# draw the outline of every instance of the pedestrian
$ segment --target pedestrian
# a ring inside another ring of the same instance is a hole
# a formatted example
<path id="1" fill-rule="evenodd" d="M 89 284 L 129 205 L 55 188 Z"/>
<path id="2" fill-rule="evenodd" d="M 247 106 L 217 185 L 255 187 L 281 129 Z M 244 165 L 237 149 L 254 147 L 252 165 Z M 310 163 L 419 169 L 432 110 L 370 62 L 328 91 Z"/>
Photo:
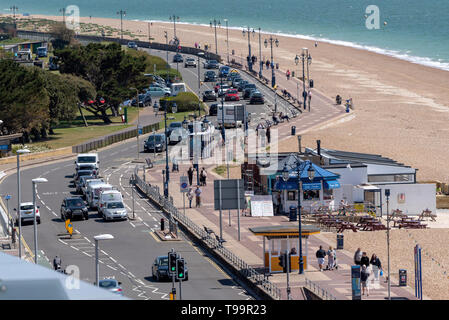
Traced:
<path id="1" fill-rule="evenodd" d="M 270 63 L 269 59 L 268 61 L 267 59 L 266 64 L 267 69 L 269 69 Z"/>
<path id="2" fill-rule="evenodd" d="M 380 259 L 377 257 L 375 253 L 374 252 L 370 260 L 370 265 L 371 263 L 374 279 L 375 281 L 379 281 L 379 273 L 382 269 L 382 267 Z"/>
<path id="3" fill-rule="evenodd" d="M 270 144 L 271 140 L 271 134 L 270 127 L 268 127 L 266 131 L 266 135 L 268 144 Z"/>
<path id="4" fill-rule="evenodd" d="M 355 253 L 354 256 L 354 264 L 357 265 L 361 265 L 361 263 L 362 253 L 360 248 L 358 248 Z"/>
<path id="5" fill-rule="evenodd" d="M 291 79 L 290 78 L 290 71 L 288 70 L 287 69 L 286 74 L 287 80 Z"/>
<path id="6" fill-rule="evenodd" d="M 55 257 L 53 261 L 54 270 L 57 270 L 61 268 L 61 266 L 62 262 L 60 257 L 56 256 Z"/>
<path id="7" fill-rule="evenodd" d="M 335 262 L 335 250 L 330 246 L 327 252 L 328 260 L 327 270 L 333 270 Z"/>
<path id="8" fill-rule="evenodd" d="M 257 137 L 259 134 L 259 130 L 262 130 L 263 129 L 263 125 L 260 123 L 259 123 L 256 128 L 256 133 Z"/>
<path id="9" fill-rule="evenodd" d="M 207 173 L 204 167 L 203 166 L 201 173 L 201 177 L 203 181 L 203 185 L 206 186 Z"/>
<path id="10" fill-rule="evenodd" d="M 308 97 L 308 103 L 309 107 L 310 107 L 312 95 L 311 90 L 308 90 L 307 99 Z"/>
<path id="11" fill-rule="evenodd" d="M 195 43 L 195 47 L 197 50 L 198 46 L 198 43 L 196 41 Z"/>
<path id="12" fill-rule="evenodd" d="M 323 269 L 326 253 L 323 249 L 322 246 L 320 246 L 316 253 L 316 257 L 318 262 L 318 265 L 321 272 Z"/>
<path id="13" fill-rule="evenodd" d="M 366 265 L 364 266 L 369 267 L 370 263 L 370 261 L 369 257 L 368 257 L 366 252 L 363 252 L 362 254 L 361 261 L 361 265 Z"/>
<path id="14" fill-rule="evenodd" d="M 318 45 L 317 41 L 316 43 L 315 41 L 315 47 L 319 46 Z"/>
<path id="15" fill-rule="evenodd" d="M 290 255 L 296 255 L 297 253 L 296 249 L 294 246 L 292 249 L 291 247 Z"/>
<path id="16" fill-rule="evenodd" d="M 187 174 L 188 174 L 189 184 L 191 187 L 193 178 L 193 173 L 194 171 L 192 167 L 191 166 L 188 170 Z"/>
<path id="17" fill-rule="evenodd" d="M 189 208 L 192 208 L 192 205 L 193 195 L 194 197 L 193 193 L 193 189 L 190 187 L 188 192 L 187 195 L 189 202 Z"/>
<path id="18" fill-rule="evenodd" d="M 201 196 L 202 190 L 201 190 L 199 185 L 197 185 L 196 188 L 195 192 L 196 200 L 196 207 L 200 207 L 201 205 Z"/>
<path id="19" fill-rule="evenodd" d="M 365 295 L 365 289 L 368 297 L 369 295 L 369 290 L 368 281 L 370 273 L 369 270 L 366 265 L 362 265 L 361 275 L 361 279 L 362 295 Z"/>

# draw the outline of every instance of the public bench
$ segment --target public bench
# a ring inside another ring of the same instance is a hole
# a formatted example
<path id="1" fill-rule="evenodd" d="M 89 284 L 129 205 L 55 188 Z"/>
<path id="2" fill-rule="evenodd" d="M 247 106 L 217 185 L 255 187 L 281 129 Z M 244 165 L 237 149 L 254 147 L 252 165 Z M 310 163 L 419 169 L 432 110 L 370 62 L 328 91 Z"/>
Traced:
<path id="1" fill-rule="evenodd" d="M 215 232 L 211 229 L 203 225 L 203 227 L 206 233 L 207 233 L 207 237 L 206 238 L 210 237 L 211 234 Z M 204 237 L 203 240 L 205 239 Z"/>
<path id="2" fill-rule="evenodd" d="M 428 209 L 424 210 L 423 210 L 421 214 L 420 213 L 418 220 L 423 222 L 424 218 L 429 218 L 433 221 L 436 221 L 436 214 L 432 214 L 432 211 Z"/>
<path id="3" fill-rule="evenodd" d="M 223 243 L 224 243 L 227 241 L 221 238 L 217 235 L 215 235 L 216 240 L 220 243 L 219 244 L 217 247 L 223 247 Z"/>

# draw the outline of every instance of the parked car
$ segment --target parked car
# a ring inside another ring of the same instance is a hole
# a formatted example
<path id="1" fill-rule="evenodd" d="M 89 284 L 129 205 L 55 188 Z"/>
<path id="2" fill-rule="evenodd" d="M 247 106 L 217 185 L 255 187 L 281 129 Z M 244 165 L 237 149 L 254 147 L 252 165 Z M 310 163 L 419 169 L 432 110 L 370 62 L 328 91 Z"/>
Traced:
<path id="1" fill-rule="evenodd" d="M 137 44 L 134 42 L 128 42 L 127 47 L 128 45 L 128 48 L 137 50 L 138 48 Z"/>
<path id="2" fill-rule="evenodd" d="M 215 60 L 209 60 L 204 63 L 204 67 L 207 69 L 219 69 L 219 63 Z"/>
<path id="3" fill-rule="evenodd" d="M 251 94 L 250 99 L 250 104 L 264 104 L 264 99 L 263 94 L 258 91 L 255 91 Z"/>
<path id="4" fill-rule="evenodd" d="M 184 61 L 182 55 L 178 53 L 176 54 L 175 54 L 173 58 L 173 62 L 177 63 L 176 62 L 180 63 L 178 62 L 182 62 Z"/>
<path id="5" fill-rule="evenodd" d="M 217 80 L 217 76 L 215 72 L 211 70 L 210 71 L 206 71 L 204 75 L 204 82 L 213 82 Z"/>
<path id="6" fill-rule="evenodd" d="M 19 214 L 16 220 L 16 224 L 18 225 L 19 221 L 19 216 L 22 224 L 25 221 L 34 221 L 33 207 L 33 203 L 31 202 L 23 202 L 25 203 L 20 203 Z M 41 222 L 39 210 L 40 206 L 36 206 L 35 208 L 37 225 Z M 16 207 L 15 209 L 14 207 L 14 211 L 17 211 Z"/>
<path id="7" fill-rule="evenodd" d="M 217 101 L 217 96 L 213 90 L 208 90 L 203 93 L 203 97 L 202 98 L 203 102 L 212 101 Z"/>
<path id="8" fill-rule="evenodd" d="M 209 111 L 209 116 L 217 116 L 217 114 L 218 104 L 212 104 L 211 106 L 210 104 Z"/>
<path id="9" fill-rule="evenodd" d="M 144 149 L 145 152 L 161 152 L 165 151 L 166 147 L 165 140 L 165 135 L 163 134 L 151 134 L 150 136 L 149 134 L 147 141 L 145 142 Z"/>
<path id="10" fill-rule="evenodd" d="M 139 94 L 139 107 L 144 107 L 148 106 L 152 104 L 152 100 L 151 95 L 147 90 L 147 93 L 145 94 Z M 137 102 L 135 98 L 134 98 L 131 103 L 132 106 L 137 106 Z"/>
<path id="11" fill-rule="evenodd" d="M 239 92 L 235 89 L 228 89 L 226 92 L 225 97 L 225 101 L 239 101 L 240 99 L 238 93 Z"/>
<path id="12" fill-rule="evenodd" d="M 152 86 L 150 86 L 147 91 L 147 94 L 150 94 L 151 97 L 166 97 L 171 95 L 171 90 L 168 88 L 164 88 Z"/>
<path id="13" fill-rule="evenodd" d="M 73 219 L 76 217 L 78 217 L 82 219 L 88 220 L 89 216 L 88 213 L 88 209 L 85 203 L 81 197 L 66 197 L 62 202 L 60 211 L 61 219 L 64 221 L 68 219 Z"/>
<path id="14" fill-rule="evenodd" d="M 102 210 L 102 214 L 103 218 L 104 221 L 111 220 L 125 220 L 128 218 L 128 214 L 123 202 L 124 201 L 119 201 L 115 202 L 107 202 Z"/>
<path id="15" fill-rule="evenodd" d="M 229 66 L 221 66 L 219 69 L 219 77 L 227 77 L 231 69 Z"/>
<path id="16" fill-rule="evenodd" d="M 255 88 L 249 87 L 245 89 L 244 88 L 243 95 L 243 99 L 249 99 L 253 91 L 257 91 L 257 89 Z"/>
<path id="17" fill-rule="evenodd" d="M 184 64 L 185 68 L 190 67 L 197 67 L 197 64 L 195 59 L 193 58 L 186 58 L 185 65 Z"/>
<path id="18" fill-rule="evenodd" d="M 107 278 L 99 281 L 99 287 L 107 290 L 117 294 L 119 295 L 123 295 L 123 291 L 121 287 L 121 282 L 120 282 L 115 279 L 111 278 Z"/>
<path id="19" fill-rule="evenodd" d="M 156 281 L 160 281 L 164 279 L 168 279 L 167 280 L 171 279 L 171 277 L 168 271 L 168 257 L 169 256 L 165 255 L 164 256 L 160 256 L 155 259 L 152 265 L 152 278 Z M 188 270 L 186 263 L 187 264 L 185 261 L 185 278 L 184 282 L 188 280 Z"/>

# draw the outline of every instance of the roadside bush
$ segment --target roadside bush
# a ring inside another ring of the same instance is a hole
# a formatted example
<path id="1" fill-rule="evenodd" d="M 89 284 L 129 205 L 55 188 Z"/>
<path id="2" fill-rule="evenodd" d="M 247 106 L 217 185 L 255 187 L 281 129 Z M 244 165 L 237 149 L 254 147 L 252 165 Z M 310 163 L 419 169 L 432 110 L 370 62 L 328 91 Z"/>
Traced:
<path id="1" fill-rule="evenodd" d="M 161 98 L 160 101 L 162 111 L 166 103 L 168 103 L 167 108 L 167 112 L 171 112 L 171 108 L 174 102 L 176 103 L 178 112 L 197 111 L 198 107 L 199 99 L 194 93 L 190 92 L 180 92 L 177 96 L 173 97 Z M 201 104 L 201 110 L 205 110 L 202 102 Z"/>

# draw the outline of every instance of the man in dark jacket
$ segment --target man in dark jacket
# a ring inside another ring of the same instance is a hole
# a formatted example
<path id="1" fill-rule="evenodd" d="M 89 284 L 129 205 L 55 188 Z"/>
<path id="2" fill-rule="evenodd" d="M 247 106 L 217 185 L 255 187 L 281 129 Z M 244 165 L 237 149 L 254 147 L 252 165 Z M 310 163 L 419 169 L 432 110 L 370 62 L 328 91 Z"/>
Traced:
<path id="1" fill-rule="evenodd" d="M 188 170 L 187 174 L 188 174 L 189 185 L 191 186 L 192 184 L 193 177 L 193 173 L 194 171 L 192 167 L 191 166 Z"/>
<path id="2" fill-rule="evenodd" d="M 321 272 L 323 270 L 326 253 L 325 250 L 324 251 L 321 245 L 316 253 L 316 257 L 318 261 L 318 264 Z"/>
<path id="3" fill-rule="evenodd" d="M 366 252 L 363 252 L 361 260 L 361 265 L 366 265 L 364 266 L 369 267 L 370 261 L 369 257 L 367 256 Z"/>

